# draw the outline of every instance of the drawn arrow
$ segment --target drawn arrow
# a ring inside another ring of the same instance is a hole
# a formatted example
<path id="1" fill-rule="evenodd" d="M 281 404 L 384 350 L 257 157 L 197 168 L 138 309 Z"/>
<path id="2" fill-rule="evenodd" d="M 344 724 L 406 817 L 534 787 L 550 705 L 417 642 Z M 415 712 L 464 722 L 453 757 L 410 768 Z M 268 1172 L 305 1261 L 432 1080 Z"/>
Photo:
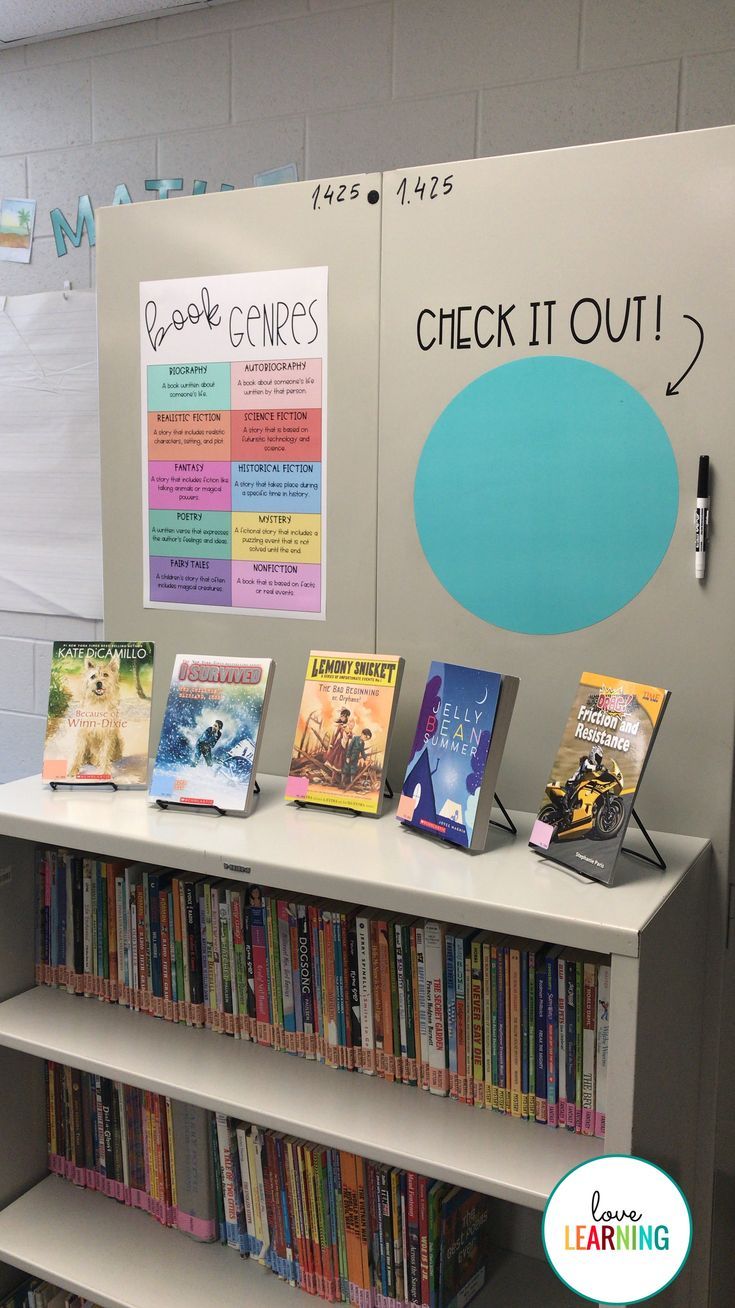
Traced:
<path id="1" fill-rule="evenodd" d="M 693 316 L 683 313 L 683 317 L 694 323 L 698 329 L 700 336 L 699 343 L 695 354 L 685 371 L 675 383 L 667 383 L 665 395 L 668 396 L 679 395 L 679 387 L 697 362 L 703 346 L 704 340 L 704 330 L 701 324 Z"/>

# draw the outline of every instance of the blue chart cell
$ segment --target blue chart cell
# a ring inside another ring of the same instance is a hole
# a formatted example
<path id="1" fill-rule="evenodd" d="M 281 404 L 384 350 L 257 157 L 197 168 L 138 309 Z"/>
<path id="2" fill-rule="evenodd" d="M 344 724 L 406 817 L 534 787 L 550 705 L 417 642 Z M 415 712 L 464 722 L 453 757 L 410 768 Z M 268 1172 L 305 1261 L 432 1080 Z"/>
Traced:
<path id="1" fill-rule="evenodd" d="M 605 619 L 630 602 L 649 581 L 665 556 L 677 520 L 679 489 L 676 461 L 666 430 L 651 406 L 635 388 L 611 371 L 580 359 L 551 356 L 516 360 L 480 376 L 452 399 L 430 430 L 419 460 L 414 487 L 414 509 L 419 540 L 430 567 L 449 594 L 475 616 L 504 629 L 531 634 L 552 634 L 577 630 Z"/>
<path id="2" fill-rule="evenodd" d="M 309 461 L 303 462 L 233 462 L 231 466 L 232 506 L 233 511 L 255 512 L 259 511 L 278 512 L 319 513 L 321 509 L 321 463 Z"/>

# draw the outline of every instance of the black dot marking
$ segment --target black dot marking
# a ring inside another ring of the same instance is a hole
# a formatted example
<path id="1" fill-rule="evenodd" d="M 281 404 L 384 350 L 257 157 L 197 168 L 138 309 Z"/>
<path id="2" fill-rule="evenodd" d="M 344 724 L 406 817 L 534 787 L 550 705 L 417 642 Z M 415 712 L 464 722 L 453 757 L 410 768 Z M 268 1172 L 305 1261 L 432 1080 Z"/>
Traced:
<path id="1" fill-rule="evenodd" d="M 368 192 L 367 197 L 368 203 L 373 205 L 379 202 L 380 196 L 378 190 L 372 190 Z"/>

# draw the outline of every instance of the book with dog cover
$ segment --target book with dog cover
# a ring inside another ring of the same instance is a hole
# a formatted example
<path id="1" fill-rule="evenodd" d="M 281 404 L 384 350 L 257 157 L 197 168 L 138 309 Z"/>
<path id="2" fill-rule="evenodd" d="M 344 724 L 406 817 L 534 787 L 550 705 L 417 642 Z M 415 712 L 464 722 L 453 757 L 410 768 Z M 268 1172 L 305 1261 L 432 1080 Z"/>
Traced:
<path id="1" fill-rule="evenodd" d="M 379 817 L 382 807 L 389 749 L 404 661 L 402 657 L 392 655 L 337 653 L 311 651 L 309 658 L 286 788 L 286 799 L 355 811 Z"/>
<path id="2" fill-rule="evenodd" d="M 183 806 L 202 807 L 248 815 L 255 788 L 257 762 L 275 667 L 274 660 L 227 656 L 178 654 L 175 661 L 149 792 L 150 799 Z"/>
<path id="3" fill-rule="evenodd" d="M 154 645 L 149 642 L 72 642 L 56 641 L 53 646 L 42 777 L 45 782 L 71 784 L 112 782 L 119 787 L 137 788 L 147 785 L 149 731 L 153 675 Z"/>
<path id="4" fill-rule="evenodd" d="M 425 833 L 476 852 L 485 848 L 496 783 L 519 683 L 518 678 L 452 664 L 433 661 L 430 666 L 411 753 L 396 814 L 400 821 Z"/>
<path id="5" fill-rule="evenodd" d="M 531 836 L 529 846 L 551 859 L 608 885 L 612 883 L 615 865 L 635 803 L 636 794 L 670 695 L 669 690 L 593 673 L 583 672 Z"/>

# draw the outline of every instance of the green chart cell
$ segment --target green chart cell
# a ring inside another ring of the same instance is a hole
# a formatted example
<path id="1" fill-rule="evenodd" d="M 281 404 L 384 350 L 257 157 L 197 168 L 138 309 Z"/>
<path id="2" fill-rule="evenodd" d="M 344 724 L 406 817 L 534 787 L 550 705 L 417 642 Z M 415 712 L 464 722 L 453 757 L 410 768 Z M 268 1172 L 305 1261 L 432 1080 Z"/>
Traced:
<path id="1" fill-rule="evenodd" d="M 231 514 L 218 511 L 195 511 L 151 510 L 149 514 L 149 547 L 151 556 L 164 556 L 189 558 L 231 559 Z"/>
<path id="2" fill-rule="evenodd" d="M 147 403 L 149 411 L 178 412 L 202 412 L 216 410 L 230 410 L 230 365 L 226 363 L 150 364 L 147 369 Z"/>

